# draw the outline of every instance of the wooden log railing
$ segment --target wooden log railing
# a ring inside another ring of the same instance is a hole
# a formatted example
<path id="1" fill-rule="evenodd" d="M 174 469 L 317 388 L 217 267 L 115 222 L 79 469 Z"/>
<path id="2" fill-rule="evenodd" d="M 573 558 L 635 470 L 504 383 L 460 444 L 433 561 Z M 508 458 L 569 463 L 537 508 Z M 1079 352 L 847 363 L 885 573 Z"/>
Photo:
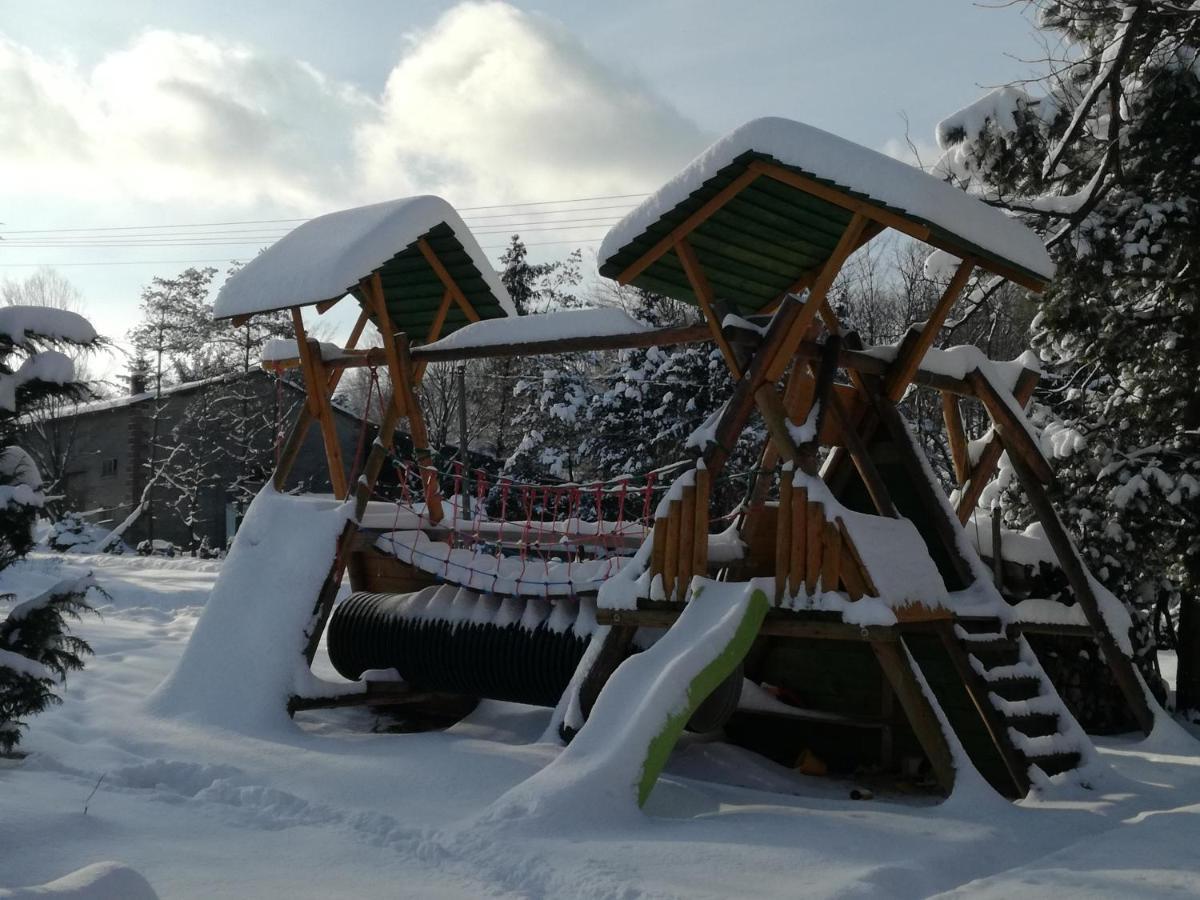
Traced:
<path id="1" fill-rule="evenodd" d="M 684 601 L 694 575 L 706 575 L 708 564 L 710 474 L 706 468 L 699 468 L 694 471 L 693 483 L 682 487 L 679 498 L 668 501 L 665 516 L 656 518 L 653 528 L 650 567 L 651 577 L 661 576 L 664 599 L 670 601 Z"/>
<path id="2" fill-rule="evenodd" d="M 818 591 L 844 591 L 852 601 L 879 593 L 841 517 L 828 518 L 824 504 L 809 498 L 807 488 L 794 485 L 786 470 L 782 481 L 776 523 L 775 575 L 776 583 L 775 596 L 777 606 L 786 598 L 804 594 L 811 596 Z"/>

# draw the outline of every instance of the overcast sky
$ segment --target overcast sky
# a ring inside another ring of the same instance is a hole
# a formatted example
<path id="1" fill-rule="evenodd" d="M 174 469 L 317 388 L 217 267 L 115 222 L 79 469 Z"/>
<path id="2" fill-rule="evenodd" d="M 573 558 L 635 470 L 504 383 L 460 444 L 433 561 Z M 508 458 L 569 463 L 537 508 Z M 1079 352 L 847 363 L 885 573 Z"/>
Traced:
<path id="1" fill-rule="evenodd" d="M 193 263 L 246 259 L 293 223 L 274 222 L 417 193 L 439 193 L 467 212 L 468 220 L 494 257 L 510 231 L 521 231 L 537 253 L 557 257 L 580 245 L 587 255 L 637 193 L 652 190 L 720 134 L 757 115 L 779 115 L 801 120 L 866 145 L 904 155 L 905 116 L 921 153 L 930 158 L 934 123 L 997 84 L 1028 74 L 1037 46 L 1021 6 L 994 8 L 960 0 L 675 0 L 451 3 L 372 0 L 254 4 L 233 0 L 0 2 L 0 278 L 21 278 L 41 262 L 56 265 L 85 293 L 88 313 L 101 331 L 119 340 L 135 318 L 140 289 L 154 274 L 170 275 Z M 571 201 L 526 208 L 499 205 L 534 201 Z M 552 220 L 571 222 L 569 231 L 545 223 Z"/>

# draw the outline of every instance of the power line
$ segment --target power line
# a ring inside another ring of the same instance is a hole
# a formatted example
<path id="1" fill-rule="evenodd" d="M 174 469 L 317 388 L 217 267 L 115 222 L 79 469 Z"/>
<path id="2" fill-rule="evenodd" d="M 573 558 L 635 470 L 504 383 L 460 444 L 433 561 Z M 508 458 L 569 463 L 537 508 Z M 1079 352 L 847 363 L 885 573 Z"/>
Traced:
<path id="1" fill-rule="evenodd" d="M 0 268 L 31 267 L 73 267 L 131 265 L 205 264 L 212 263 L 225 263 L 237 261 L 242 257 L 233 256 L 222 258 L 200 259 L 137 260 L 103 261 L 69 261 L 65 262 L 47 261 L 28 263 L 0 263 Z M 526 242 L 525 247 L 571 244 L 578 246 L 599 244 L 602 238 L 571 239 L 548 241 Z M 480 246 L 484 250 L 507 249 L 508 244 Z"/>
<path id="2" fill-rule="evenodd" d="M 200 228 L 245 225 L 264 225 L 293 223 L 309 221 L 311 217 L 259 220 L 233 220 L 217 222 L 179 223 L 155 225 L 74 227 L 46 229 L 33 229 L 5 230 L 6 234 L 41 234 L 75 232 L 128 231 L 165 229 L 172 228 Z M 646 192 L 618 195 L 611 195 L 488 205 L 458 208 L 458 213 L 484 210 L 525 208 L 537 206 L 642 198 L 648 196 Z M 565 212 L 574 212 L 580 210 L 569 209 L 565 210 L 546 210 L 542 213 Z M 467 219 L 491 217 L 463 217 Z"/>

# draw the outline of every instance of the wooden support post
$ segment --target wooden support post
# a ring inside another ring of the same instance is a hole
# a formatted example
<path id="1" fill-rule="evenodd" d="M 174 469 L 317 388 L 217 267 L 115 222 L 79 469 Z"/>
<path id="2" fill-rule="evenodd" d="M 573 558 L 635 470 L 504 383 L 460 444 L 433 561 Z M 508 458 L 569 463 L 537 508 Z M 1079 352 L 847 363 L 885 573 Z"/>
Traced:
<path id="1" fill-rule="evenodd" d="M 822 568 L 822 555 L 825 520 L 824 508 L 820 503 L 810 500 L 807 505 L 806 542 L 805 577 L 806 592 L 810 597 L 815 595 Z"/>
<path id="2" fill-rule="evenodd" d="M 324 371 L 319 343 L 306 338 L 300 308 L 294 307 L 291 312 L 306 384 L 307 402 L 311 416 L 320 424 L 333 493 L 338 499 L 344 499 L 347 494 L 346 476 L 341 454 L 341 449 L 328 392 L 329 380 Z"/>
<path id="3" fill-rule="evenodd" d="M 1154 715 L 1149 705 L 1143 684 L 1130 659 L 1118 645 L 1103 615 L 1088 572 L 1041 482 L 1029 468 L 1020 454 L 1007 447 L 1011 464 L 1037 517 L 1067 579 L 1077 602 L 1091 628 L 1117 684 L 1144 733 L 1149 734 L 1154 725 Z"/>
<path id="4" fill-rule="evenodd" d="M 698 466 L 695 475 L 695 513 L 693 529 L 694 540 L 693 545 L 692 570 L 695 576 L 706 577 L 708 568 L 709 512 L 710 492 L 710 480 L 708 470 Z"/>
<path id="5" fill-rule="evenodd" d="M 970 478 L 970 464 L 967 439 L 957 396 L 944 391 L 940 394 L 944 420 L 957 484 L 961 488 Z"/>
<path id="6" fill-rule="evenodd" d="M 871 647 L 883 673 L 905 713 L 917 739 L 930 762 L 936 779 L 947 795 L 952 791 L 955 779 L 955 766 L 948 742 L 936 713 L 913 672 L 911 658 L 902 642 L 871 641 Z"/>
<path id="7" fill-rule="evenodd" d="M 700 262 L 685 236 L 680 236 L 674 246 L 675 252 L 682 266 L 707 323 L 732 375 L 735 380 L 741 377 L 742 371 L 735 354 L 722 330 L 722 323 L 718 318 L 714 306 L 714 298 L 711 286 Z"/>
<path id="8" fill-rule="evenodd" d="M 991 512 L 991 535 L 993 571 L 993 576 L 997 590 L 1002 591 L 1004 586 L 1002 544 L 1002 508 L 996 505 Z"/>
<path id="9" fill-rule="evenodd" d="M 419 251 L 433 270 L 444 287 L 451 295 L 470 322 L 478 322 L 481 318 L 457 283 L 453 278 L 426 239 L 422 237 L 417 242 Z"/>
<path id="10" fill-rule="evenodd" d="M 775 566 L 775 604 L 780 607 L 789 593 L 789 572 L 791 561 L 791 548 L 794 538 L 792 531 L 794 496 L 793 498 L 792 470 L 786 466 L 781 473 L 779 493 L 779 502 L 776 525 Z"/>
<path id="11" fill-rule="evenodd" d="M 420 468 L 427 508 L 431 522 L 435 524 L 441 521 L 443 514 L 438 478 L 427 431 L 411 377 L 413 369 L 409 353 L 407 336 L 402 333 L 395 337 L 395 346 L 399 362 L 400 381 L 394 387 L 394 393 L 402 393 L 403 407 L 409 422 L 409 428 L 414 447 L 414 456 Z"/>
<path id="12" fill-rule="evenodd" d="M 975 509 L 984 488 L 992 476 L 1003 452 L 1003 447 L 999 435 L 995 434 L 985 446 L 971 472 L 969 480 L 960 493 L 957 509 L 958 520 L 965 524 Z M 1029 403 L 1040 377 L 1035 370 L 1024 369 L 1018 378 L 1014 390 L 1014 398 L 1023 409 Z"/>
<path id="13" fill-rule="evenodd" d="M 404 416 L 406 410 L 405 403 L 407 396 L 400 386 L 405 379 L 396 342 L 396 333 L 390 317 L 378 272 L 360 282 L 360 288 L 369 299 L 386 356 L 388 370 L 393 386 L 392 401 L 399 413 Z"/>
<path id="14" fill-rule="evenodd" d="M 671 601 L 675 599 L 679 550 L 680 512 L 680 500 L 671 500 L 668 504 L 668 514 L 666 522 L 665 556 L 663 566 L 663 584 L 664 596 L 667 601 Z"/>
<path id="15" fill-rule="evenodd" d="M 829 412 L 837 425 L 846 449 L 869 494 L 873 504 L 880 515 L 891 518 L 897 518 L 898 514 L 885 482 L 867 448 L 857 433 L 849 415 L 835 392 L 830 394 Z"/>
<path id="16" fill-rule="evenodd" d="M 681 491 L 679 536 L 678 541 L 677 570 L 677 589 L 681 600 L 687 599 L 693 572 L 692 567 L 695 549 L 695 526 L 697 499 L 695 484 L 684 486 Z"/>
<path id="17" fill-rule="evenodd" d="M 804 590 L 805 567 L 808 541 L 808 509 L 809 503 L 807 489 L 803 487 L 793 488 L 791 500 L 791 542 L 788 551 L 789 560 L 788 569 L 788 594 L 795 596 Z"/>

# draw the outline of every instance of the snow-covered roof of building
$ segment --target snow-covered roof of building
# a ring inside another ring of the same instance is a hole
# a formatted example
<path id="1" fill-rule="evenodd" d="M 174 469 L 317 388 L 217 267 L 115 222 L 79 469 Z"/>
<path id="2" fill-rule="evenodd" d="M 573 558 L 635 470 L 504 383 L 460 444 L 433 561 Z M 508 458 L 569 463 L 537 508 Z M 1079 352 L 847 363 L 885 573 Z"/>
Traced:
<path id="1" fill-rule="evenodd" d="M 424 239 L 482 319 L 516 314 L 503 284 L 465 223 L 451 205 L 437 196 L 418 196 L 335 212 L 312 219 L 287 234 L 228 279 L 214 303 L 214 315 L 219 319 L 335 300 L 357 289 L 358 282 L 378 270 L 394 324 L 417 339 L 424 338 L 446 291 L 439 276 L 420 251 L 418 241 Z M 452 304 L 441 333 L 446 334 L 469 321 L 457 304 Z"/>
<path id="2" fill-rule="evenodd" d="M 762 307 L 830 254 L 856 207 L 877 214 L 943 250 L 975 258 L 983 266 L 1037 290 L 1054 275 L 1054 267 L 1040 238 L 1020 222 L 961 190 L 896 159 L 805 124 L 781 118 L 761 118 L 745 124 L 719 140 L 615 225 L 604 239 L 599 253 L 600 273 L 615 279 L 713 199 L 718 209 L 687 232 L 687 238 L 706 271 L 716 296 L 746 310 Z M 666 253 L 630 280 L 637 285 L 688 300 L 694 299 L 681 265 L 673 253 Z M 785 179 L 757 176 L 722 204 L 716 195 L 757 164 L 784 170 Z"/>

